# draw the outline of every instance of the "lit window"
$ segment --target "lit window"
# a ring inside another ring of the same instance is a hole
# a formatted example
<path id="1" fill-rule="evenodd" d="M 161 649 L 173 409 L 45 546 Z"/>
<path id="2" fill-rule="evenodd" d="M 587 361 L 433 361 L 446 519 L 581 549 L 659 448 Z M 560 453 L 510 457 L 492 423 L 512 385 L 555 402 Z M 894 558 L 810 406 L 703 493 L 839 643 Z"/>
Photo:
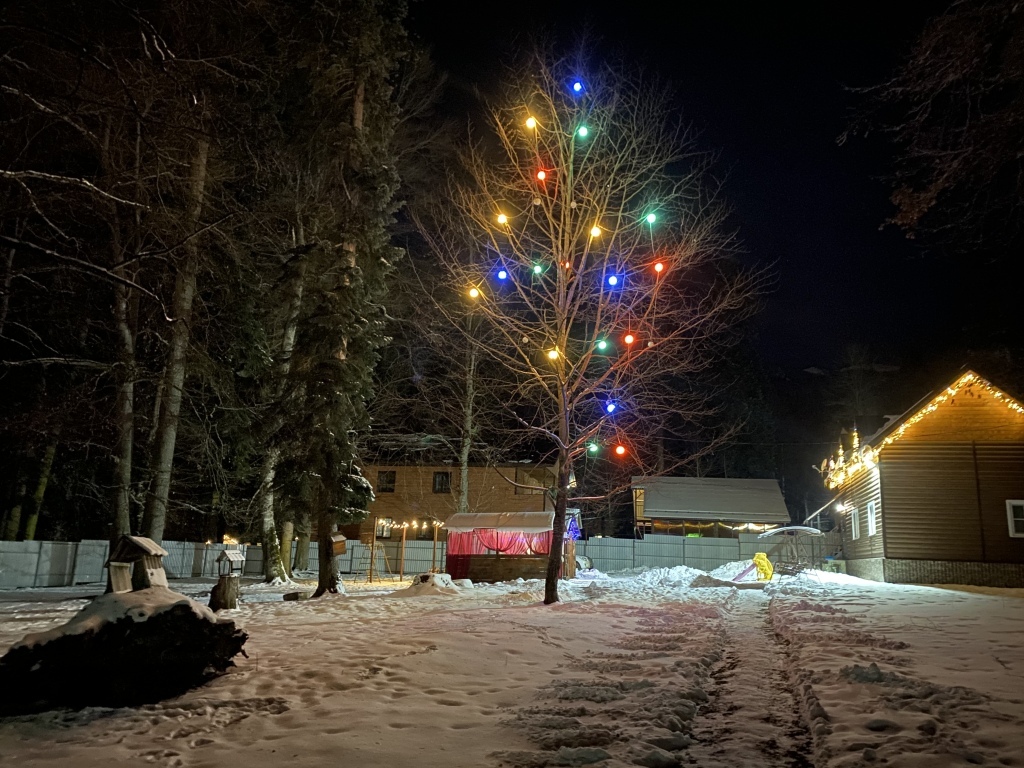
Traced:
<path id="1" fill-rule="evenodd" d="M 850 523 L 851 539 L 856 540 L 860 538 L 859 513 L 857 508 L 853 507 L 849 509 L 850 519 Z"/>
<path id="2" fill-rule="evenodd" d="M 1011 537 L 1024 538 L 1024 500 L 1006 500 L 1009 534 Z"/>
<path id="3" fill-rule="evenodd" d="M 867 533 L 869 537 L 877 534 L 877 524 L 876 503 L 872 501 L 867 503 Z"/>
<path id="4" fill-rule="evenodd" d="M 387 471 L 378 471 L 377 476 L 377 481 L 375 491 L 378 493 L 394 493 L 396 481 L 396 470 L 389 470 Z"/>
<path id="5" fill-rule="evenodd" d="M 434 494 L 451 493 L 451 472 L 442 472 L 433 472 L 433 482 L 432 489 Z"/>

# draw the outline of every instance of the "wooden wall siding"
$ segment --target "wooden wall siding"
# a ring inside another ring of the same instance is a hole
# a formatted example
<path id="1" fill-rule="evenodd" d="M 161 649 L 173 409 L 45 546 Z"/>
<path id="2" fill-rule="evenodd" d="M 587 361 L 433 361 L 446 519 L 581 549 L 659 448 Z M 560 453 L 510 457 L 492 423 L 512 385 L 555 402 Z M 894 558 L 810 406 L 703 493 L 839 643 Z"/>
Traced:
<path id="1" fill-rule="evenodd" d="M 369 505 L 369 517 L 363 527 L 368 531 L 372 526 L 372 517 L 391 518 L 397 523 L 428 519 L 445 519 L 454 514 L 459 484 L 459 468 L 450 466 L 367 465 L 363 474 L 376 490 L 378 471 L 395 471 L 395 492 L 376 493 L 376 500 Z M 495 467 L 469 467 L 470 512 L 484 512 L 541 511 L 552 508 L 547 494 L 516 493 L 516 488 L 504 479 Z M 433 472 L 450 472 L 452 493 L 433 493 Z M 515 479 L 515 467 L 502 467 L 501 473 Z"/>
<path id="2" fill-rule="evenodd" d="M 982 559 L 982 537 L 979 522 L 978 491 L 975 479 L 974 450 L 971 443 L 936 442 L 929 443 L 901 440 L 886 447 L 879 464 L 884 515 L 885 557 L 891 558 L 963 561 Z"/>
<path id="3" fill-rule="evenodd" d="M 909 442 L 1024 442 L 1024 415 L 1011 410 L 1002 402 L 976 388 L 962 391 L 953 399 L 942 404 L 934 411 L 909 428 L 898 441 L 884 448 L 883 454 L 897 445 Z"/>
<path id="4" fill-rule="evenodd" d="M 1007 499 L 1024 499 L 1024 444 L 1006 444 L 978 443 L 975 447 L 979 489 L 985 562 L 1024 563 L 1024 538 L 1010 538 L 1005 503 Z"/>
<path id="5" fill-rule="evenodd" d="M 870 469 L 860 475 L 844 489 L 841 499 L 847 510 L 842 517 L 843 552 L 847 559 L 871 558 L 884 556 L 883 523 L 884 512 L 878 474 Z M 869 537 L 867 524 L 868 514 L 867 506 L 870 501 L 875 501 L 877 526 L 875 535 Z M 852 539 L 852 529 L 851 516 L 855 507 L 859 523 L 859 539 Z"/>

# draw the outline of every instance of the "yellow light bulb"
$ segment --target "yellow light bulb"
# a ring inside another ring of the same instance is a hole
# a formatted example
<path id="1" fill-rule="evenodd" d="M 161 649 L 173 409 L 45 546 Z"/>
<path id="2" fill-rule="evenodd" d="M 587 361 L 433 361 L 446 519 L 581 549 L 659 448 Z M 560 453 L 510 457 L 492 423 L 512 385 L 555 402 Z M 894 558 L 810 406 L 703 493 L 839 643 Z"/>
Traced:
<path id="1" fill-rule="evenodd" d="M 475 286 L 469 290 L 469 296 L 475 299 L 480 296 L 480 291 Z"/>
<path id="2" fill-rule="evenodd" d="M 531 130 L 536 128 L 537 124 L 537 120 L 532 116 L 529 116 L 525 122 L 526 127 Z"/>
<path id="3" fill-rule="evenodd" d="M 505 214 L 501 213 L 497 217 L 497 222 L 502 225 L 506 224 L 508 222 L 508 218 Z"/>
<path id="4" fill-rule="evenodd" d="M 548 359 L 555 360 L 559 357 L 559 353 L 557 349 L 553 349 L 547 352 Z"/>
<path id="5" fill-rule="evenodd" d="M 590 235 L 595 238 L 601 235 L 602 231 L 599 227 L 595 225 L 590 231 Z"/>

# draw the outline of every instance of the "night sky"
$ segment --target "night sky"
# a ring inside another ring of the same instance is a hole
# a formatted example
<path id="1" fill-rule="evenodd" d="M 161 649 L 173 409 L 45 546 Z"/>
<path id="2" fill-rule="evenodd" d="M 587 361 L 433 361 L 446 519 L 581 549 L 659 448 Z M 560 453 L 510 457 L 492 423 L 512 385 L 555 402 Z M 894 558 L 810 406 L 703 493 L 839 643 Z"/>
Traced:
<path id="1" fill-rule="evenodd" d="M 867 344 L 880 362 L 899 363 L 933 345 L 948 325 L 946 307 L 956 277 L 945 275 L 894 227 L 879 228 L 892 209 L 882 177 L 890 167 L 888 146 L 883 141 L 855 139 L 843 146 L 836 144 L 860 99 L 850 88 L 878 83 L 892 72 L 928 20 L 946 5 L 932 2 L 821 4 L 810 10 L 792 4 L 702 3 L 682 2 L 669 11 L 654 4 L 527 2 L 498 6 L 431 0 L 413 4 L 410 28 L 433 49 L 435 60 L 449 73 L 453 93 L 487 92 L 501 72 L 501 59 L 537 30 L 549 33 L 568 48 L 585 28 L 596 38 L 595 53 L 623 51 L 627 59 L 653 68 L 673 82 L 682 114 L 701 132 L 701 148 L 721 153 L 716 171 L 726 176 L 725 198 L 732 211 L 730 225 L 738 231 L 747 261 L 772 268 L 775 284 L 758 318 L 756 345 L 767 368 L 791 375 L 809 367 L 834 369 L 847 343 Z"/>

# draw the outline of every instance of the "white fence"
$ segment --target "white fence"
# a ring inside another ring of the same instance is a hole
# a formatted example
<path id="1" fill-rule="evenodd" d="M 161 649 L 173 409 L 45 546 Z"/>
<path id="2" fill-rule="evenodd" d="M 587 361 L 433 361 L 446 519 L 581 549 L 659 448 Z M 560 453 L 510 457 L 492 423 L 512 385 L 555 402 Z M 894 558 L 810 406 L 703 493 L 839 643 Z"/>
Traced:
<path id="1" fill-rule="evenodd" d="M 772 543 L 757 539 L 756 534 L 741 534 L 738 539 L 691 538 L 666 535 L 648 535 L 644 540 L 600 538 L 577 542 L 577 553 L 590 557 L 595 568 L 608 572 L 640 567 L 667 567 L 682 565 L 710 571 L 728 562 L 750 559 L 756 551 L 767 551 Z M 80 542 L 0 542 L 0 588 L 68 586 L 74 584 L 105 581 L 103 566 L 108 554 L 108 541 L 87 540 Z M 168 552 L 164 565 L 169 578 L 215 577 L 218 573 L 216 558 L 225 547 L 221 544 L 165 541 L 161 544 Z M 414 574 L 445 567 L 445 542 L 407 541 L 403 573 Z M 340 572 L 347 574 L 365 574 L 369 568 L 369 547 L 358 542 L 348 541 L 346 554 L 338 557 Z M 381 542 L 386 561 L 374 565 L 378 573 L 398 573 L 400 568 L 400 542 Z M 261 576 L 263 567 L 262 549 L 258 546 L 239 545 L 246 557 L 243 573 L 249 576 Z M 315 572 L 318 567 L 317 543 L 311 542 L 309 546 L 309 569 Z M 293 564 L 297 544 L 293 542 Z"/>

